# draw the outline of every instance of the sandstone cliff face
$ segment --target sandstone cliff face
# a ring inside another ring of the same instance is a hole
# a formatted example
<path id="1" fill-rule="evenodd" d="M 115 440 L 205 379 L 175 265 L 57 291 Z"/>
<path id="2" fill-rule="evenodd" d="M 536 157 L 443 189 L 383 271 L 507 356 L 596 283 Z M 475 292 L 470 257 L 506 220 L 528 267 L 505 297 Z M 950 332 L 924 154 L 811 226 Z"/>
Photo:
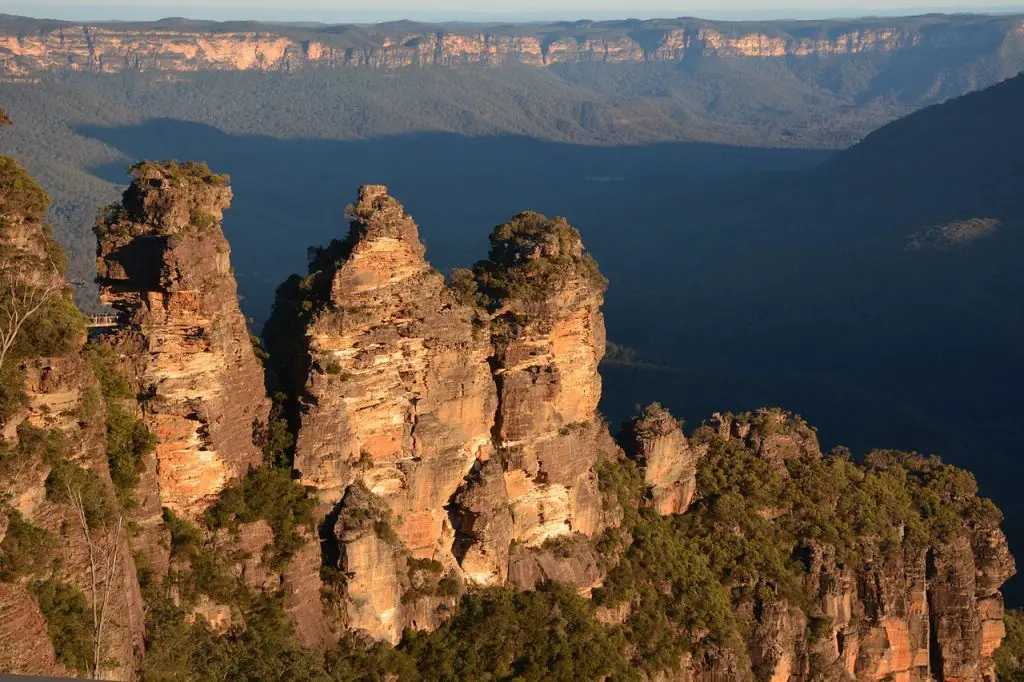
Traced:
<path id="1" fill-rule="evenodd" d="M 651 404 L 641 417 L 636 418 L 631 425 L 630 456 L 637 461 L 644 473 L 648 502 L 661 515 L 682 514 L 688 509 L 696 490 L 696 474 L 698 460 L 702 454 L 700 450 L 691 446 L 684 435 L 681 426 L 666 409 L 657 404 Z"/>
<path id="2" fill-rule="evenodd" d="M 150 480 L 139 489 L 143 507 L 157 513 L 162 506 L 184 516 L 197 516 L 229 482 L 260 463 L 263 455 L 253 441 L 254 425 L 267 422 L 269 405 L 263 385 L 263 373 L 253 354 L 230 267 L 229 248 L 220 228 L 223 211 L 230 205 L 231 192 L 222 179 L 194 166 L 146 164 L 138 169 L 121 205 L 110 209 L 97 227 L 98 269 L 102 300 L 119 311 L 123 325 L 107 342 L 118 351 L 135 390 L 146 398 L 144 406 L 145 422 L 158 438 Z"/>
<path id="3" fill-rule="evenodd" d="M 149 28 L 75 25 L 41 26 L 38 31 L 0 33 L 0 69 L 10 76 L 25 76 L 45 71 L 88 71 L 92 72 L 240 70 L 289 71 L 310 66 L 384 68 L 477 64 L 492 66 L 514 63 L 542 66 L 565 62 L 635 63 L 647 61 L 675 61 L 708 57 L 735 58 L 770 58 L 893 53 L 955 45 L 995 51 L 1020 48 L 1015 39 L 1024 29 L 1024 22 L 1018 17 L 993 20 L 980 25 L 935 16 L 931 22 L 886 25 L 877 21 L 853 22 L 817 30 L 809 25 L 768 24 L 762 32 L 740 24 L 686 20 L 643 22 L 628 32 L 610 23 L 594 23 L 576 31 L 544 26 L 524 35 L 418 27 L 403 31 L 387 28 L 343 27 L 330 32 L 298 31 L 272 27 L 257 31 L 171 29 L 161 24 Z"/>

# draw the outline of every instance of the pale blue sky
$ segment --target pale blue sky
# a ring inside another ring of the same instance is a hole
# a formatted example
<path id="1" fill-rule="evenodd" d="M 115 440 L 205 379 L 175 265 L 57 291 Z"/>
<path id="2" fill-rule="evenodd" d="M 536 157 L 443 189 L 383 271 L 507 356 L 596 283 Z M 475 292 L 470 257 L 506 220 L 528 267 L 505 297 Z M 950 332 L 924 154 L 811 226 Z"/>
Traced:
<path id="1" fill-rule="evenodd" d="M 875 14 L 910 14 L 934 11 L 1024 11 L 1024 0 L 965 0 L 929 3 L 918 0 L 872 0 L 862 3 L 851 0 L 570 0 L 432 0 L 428 2 L 409 0 L 191 0 L 143 2 L 128 2 L 124 0 L 0 0 L 0 12 L 76 20 L 93 19 L 149 19 L 170 16 L 217 19 L 246 18 L 276 20 L 365 21 L 386 20 L 404 17 L 437 20 L 504 18 L 523 20 L 534 18 L 588 18 L 674 16 L 702 16 L 712 18 L 763 18 L 853 16 Z"/>

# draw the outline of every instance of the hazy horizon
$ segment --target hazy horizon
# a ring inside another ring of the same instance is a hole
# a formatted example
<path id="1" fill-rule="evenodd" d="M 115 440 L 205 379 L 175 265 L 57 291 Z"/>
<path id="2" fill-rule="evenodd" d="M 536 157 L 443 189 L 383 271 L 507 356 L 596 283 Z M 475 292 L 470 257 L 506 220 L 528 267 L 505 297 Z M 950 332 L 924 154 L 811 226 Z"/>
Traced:
<path id="1" fill-rule="evenodd" d="M 847 0 L 824 6 L 804 0 L 791 0 L 779 3 L 726 2 L 716 7 L 651 0 L 638 9 L 617 4 L 620 0 L 582 4 L 577 0 L 555 0 L 551 2 L 524 1 L 471 5 L 463 0 L 452 0 L 436 3 L 429 10 L 406 6 L 399 2 L 375 2 L 372 8 L 345 0 L 309 0 L 301 7 L 274 7 L 280 3 L 248 0 L 220 0 L 214 7 L 191 0 L 172 4 L 129 5 L 117 0 L 70 4 L 66 2 L 41 0 L 13 0 L 0 2 L 0 12 L 29 17 L 75 21 L 142 21 L 173 17 L 182 17 L 199 20 L 243 20 L 342 23 L 368 23 L 406 19 L 428 21 L 516 21 L 647 18 L 690 16 L 723 20 L 816 19 L 870 16 L 900 16 L 933 13 L 1002 13 L 1024 11 L 1024 5 L 1019 2 L 963 2 L 951 5 L 910 5 L 882 0 L 871 6 L 850 6 Z"/>

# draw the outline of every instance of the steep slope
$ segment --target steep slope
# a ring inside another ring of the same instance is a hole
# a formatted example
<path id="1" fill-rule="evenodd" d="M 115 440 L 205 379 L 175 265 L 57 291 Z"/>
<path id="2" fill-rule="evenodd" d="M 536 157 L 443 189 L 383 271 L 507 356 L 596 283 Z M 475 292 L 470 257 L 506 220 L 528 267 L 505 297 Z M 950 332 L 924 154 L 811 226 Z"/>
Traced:
<path id="1" fill-rule="evenodd" d="M 599 414 L 605 281 L 569 223 L 527 212 L 494 229 L 489 259 L 446 280 L 428 267 L 416 224 L 382 186 L 365 186 L 351 209 L 348 238 L 311 252 L 310 275 L 284 284 L 268 333 L 276 376 L 287 395 L 295 442 L 257 385 L 227 379 L 260 375 L 238 308 L 218 219 L 230 193 L 223 179 L 202 166 L 171 163 L 142 165 L 121 206 L 105 210 L 97 230 L 105 291 L 127 314 L 116 328 L 81 353 L 82 322 L 65 298 L 52 240 L 41 224 L 46 199 L 18 166 L 7 166 L 1 277 L 13 274 L 28 291 L 59 291 L 39 328 L 27 327 L 7 372 L 24 382 L 24 394 L 3 402 L 2 476 L 6 522 L 0 542 L 0 663 L 12 671 L 154 679 L 479 679 L 485 675 L 680 680 L 872 680 L 992 682 L 994 652 L 1005 635 L 1001 586 L 1015 571 L 996 509 L 964 470 L 913 454 L 876 450 L 856 464 L 843 449 L 824 455 L 813 427 L 781 409 L 717 416 L 688 435 L 666 409 L 654 404 L 628 425 L 618 449 Z M 225 480 L 186 497 L 165 488 L 162 461 L 179 453 L 176 431 L 161 428 L 164 416 L 217 445 L 192 452 L 224 462 Z M 283 466 L 293 445 L 295 468 L 314 485 L 304 490 Z M 224 382 L 210 381 L 209 353 L 217 351 Z M 172 397 L 190 394 L 193 411 L 183 416 Z M 181 352 L 180 340 L 207 340 L 197 352 Z M 101 604 L 109 620 L 89 621 L 90 604 Z M 235 405 L 216 400 L 218 384 Z M 133 508 L 129 499 L 158 497 Z M 246 425 L 249 438 L 229 438 Z"/>
<path id="2" fill-rule="evenodd" d="M 5 671 L 41 675 L 82 675 L 123 680 L 135 678 L 143 645 L 144 608 L 130 542 L 124 487 L 130 485 L 132 459 L 142 453 L 125 444 L 119 449 L 111 434 L 119 434 L 118 416 L 131 429 L 132 417 L 109 406 L 83 347 L 86 333 L 81 315 L 74 309 L 64 277 L 65 258 L 44 219 L 48 198 L 21 166 L 6 156 L 0 159 L 0 376 L 0 591 L 1 595 L 0 666 Z"/>

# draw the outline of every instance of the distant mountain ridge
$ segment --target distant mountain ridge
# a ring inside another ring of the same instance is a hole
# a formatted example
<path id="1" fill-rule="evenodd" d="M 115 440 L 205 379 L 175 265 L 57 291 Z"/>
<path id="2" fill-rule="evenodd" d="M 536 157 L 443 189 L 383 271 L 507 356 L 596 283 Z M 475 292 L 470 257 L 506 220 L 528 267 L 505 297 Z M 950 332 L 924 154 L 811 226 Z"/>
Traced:
<path id="1" fill-rule="evenodd" d="M 429 24 L 402 20 L 374 25 L 290 25 L 253 22 L 215 22 L 180 19 L 140 22 L 86 24 L 0 15 L 0 73 L 22 77 L 49 71 L 87 71 L 91 72 L 244 70 L 293 71 L 310 66 L 396 68 L 416 66 L 499 65 L 518 63 L 536 66 L 584 62 L 617 63 L 682 62 L 704 58 L 790 58 L 881 53 L 915 53 L 932 50 L 950 50 L 987 55 L 1011 66 L 1003 70 L 1005 76 L 1020 68 L 1024 47 L 1024 15 L 932 15 L 911 17 L 797 21 L 726 22 L 687 18 L 643 20 L 561 22 L 529 24 Z"/>

